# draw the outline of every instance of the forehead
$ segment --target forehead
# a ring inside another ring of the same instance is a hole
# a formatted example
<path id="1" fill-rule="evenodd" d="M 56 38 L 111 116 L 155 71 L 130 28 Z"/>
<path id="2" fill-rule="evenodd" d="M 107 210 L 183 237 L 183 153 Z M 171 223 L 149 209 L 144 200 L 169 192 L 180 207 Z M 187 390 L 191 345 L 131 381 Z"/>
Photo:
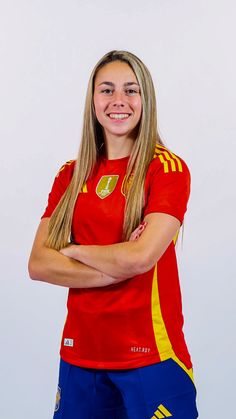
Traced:
<path id="1" fill-rule="evenodd" d="M 95 79 L 95 84 L 98 84 L 103 82 L 104 81 L 112 81 L 114 80 L 118 82 L 131 82 L 133 81 L 137 83 L 137 80 L 135 75 L 132 69 L 127 63 L 120 61 L 116 61 L 109 63 L 102 67 L 97 73 Z"/>

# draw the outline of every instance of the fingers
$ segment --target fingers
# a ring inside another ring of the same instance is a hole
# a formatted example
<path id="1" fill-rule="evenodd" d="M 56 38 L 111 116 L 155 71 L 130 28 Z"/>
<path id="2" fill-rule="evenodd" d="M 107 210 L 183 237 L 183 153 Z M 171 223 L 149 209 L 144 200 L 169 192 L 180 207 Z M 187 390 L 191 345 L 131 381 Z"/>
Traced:
<path id="1" fill-rule="evenodd" d="M 133 241 L 138 239 L 141 235 L 145 228 L 146 228 L 147 222 L 143 221 L 131 234 L 129 240 L 129 241 Z"/>

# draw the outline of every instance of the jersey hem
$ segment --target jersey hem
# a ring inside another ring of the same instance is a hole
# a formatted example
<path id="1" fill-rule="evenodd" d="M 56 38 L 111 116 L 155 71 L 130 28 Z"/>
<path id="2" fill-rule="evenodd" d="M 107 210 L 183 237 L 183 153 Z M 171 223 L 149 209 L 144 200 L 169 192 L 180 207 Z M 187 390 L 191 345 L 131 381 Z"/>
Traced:
<path id="1" fill-rule="evenodd" d="M 151 365 L 157 363 L 163 362 L 158 355 L 152 356 L 153 357 L 137 360 L 137 359 L 132 361 L 112 362 L 100 362 L 88 360 L 84 360 L 76 359 L 72 357 L 65 356 L 61 351 L 60 353 L 60 357 L 61 355 L 62 360 L 73 365 L 74 365 L 85 368 L 98 369 L 117 370 L 132 369 L 146 366 Z M 165 360 L 173 357 L 170 355 L 168 356 L 167 356 Z"/>

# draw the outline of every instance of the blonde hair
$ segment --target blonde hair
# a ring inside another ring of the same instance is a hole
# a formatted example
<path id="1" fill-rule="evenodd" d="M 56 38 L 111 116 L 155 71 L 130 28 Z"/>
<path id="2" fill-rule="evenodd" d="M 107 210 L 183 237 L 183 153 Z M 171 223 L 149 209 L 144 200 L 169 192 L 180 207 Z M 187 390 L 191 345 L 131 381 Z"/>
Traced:
<path id="1" fill-rule="evenodd" d="M 96 65 L 91 74 L 88 85 L 85 104 L 82 137 L 78 155 L 72 179 L 68 187 L 50 218 L 48 239 L 45 244 L 49 247 L 59 250 L 67 245 L 71 234 L 71 229 L 74 207 L 79 193 L 86 182 L 102 152 L 102 146 L 104 142 L 102 128 L 96 117 L 93 100 L 94 86 L 94 81 L 99 69 L 111 62 L 120 61 L 127 63 L 132 69 L 137 79 L 140 86 L 140 92 L 142 100 L 142 114 L 139 123 L 137 136 L 129 159 L 124 186 L 126 201 L 123 230 L 123 240 L 128 240 L 131 233 L 142 220 L 144 201 L 144 185 L 146 173 L 149 165 L 153 157 L 156 143 L 163 144 L 157 130 L 156 101 L 155 92 L 152 79 L 149 71 L 139 58 L 130 52 L 114 50 L 104 55 Z"/>

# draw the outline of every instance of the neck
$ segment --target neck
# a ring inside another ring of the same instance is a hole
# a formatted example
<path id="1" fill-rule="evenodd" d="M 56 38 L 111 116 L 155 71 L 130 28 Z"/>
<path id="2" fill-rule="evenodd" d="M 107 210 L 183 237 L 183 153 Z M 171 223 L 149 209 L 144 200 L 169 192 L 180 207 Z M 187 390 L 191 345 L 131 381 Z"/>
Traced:
<path id="1" fill-rule="evenodd" d="M 134 144 L 134 140 L 126 137 L 117 137 L 117 136 L 113 138 L 110 137 L 109 139 L 105 138 L 106 154 L 106 156 L 109 160 L 122 158 L 130 155 Z"/>

